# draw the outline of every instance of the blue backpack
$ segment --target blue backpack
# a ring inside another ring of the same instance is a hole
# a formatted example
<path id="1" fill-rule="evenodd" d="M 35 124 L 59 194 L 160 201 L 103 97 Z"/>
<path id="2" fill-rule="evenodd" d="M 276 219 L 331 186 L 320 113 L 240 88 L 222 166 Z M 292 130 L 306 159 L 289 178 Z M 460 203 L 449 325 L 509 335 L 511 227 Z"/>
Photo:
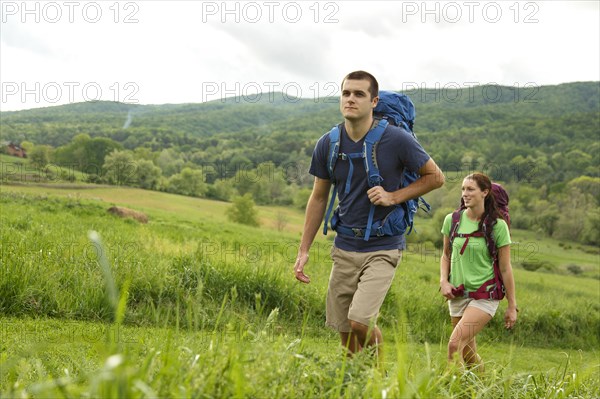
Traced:
<path id="1" fill-rule="evenodd" d="M 367 175 L 369 187 L 381 185 L 383 179 L 380 175 L 376 157 L 376 148 L 388 124 L 403 127 L 417 139 L 412 130 L 415 116 L 415 107 L 409 97 L 403 94 L 387 91 L 380 91 L 378 103 L 374 110 L 374 118 L 380 119 L 376 127 L 371 129 L 366 136 L 361 153 L 344 154 L 339 152 L 341 125 L 333 127 L 329 133 L 330 143 L 327 164 L 330 180 L 334 182 L 333 174 L 337 159 L 349 160 L 349 170 L 345 186 L 345 194 L 349 193 L 353 170 L 353 159 L 362 158 Z M 371 204 L 366 226 L 352 227 L 339 225 L 339 219 L 336 211 L 331 219 L 331 229 L 341 234 L 362 238 L 367 241 L 373 236 L 395 236 L 404 234 L 408 230 L 408 235 L 412 231 L 414 215 L 420 207 L 426 211 L 430 211 L 430 205 L 421 197 L 397 205 L 383 220 L 373 221 L 375 205 Z M 328 225 L 337 193 L 335 182 L 325 218 L 323 234 L 327 234 Z M 405 169 L 401 181 L 402 188 L 407 186 L 419 178 L 418 174 L 410 172 Z"/>

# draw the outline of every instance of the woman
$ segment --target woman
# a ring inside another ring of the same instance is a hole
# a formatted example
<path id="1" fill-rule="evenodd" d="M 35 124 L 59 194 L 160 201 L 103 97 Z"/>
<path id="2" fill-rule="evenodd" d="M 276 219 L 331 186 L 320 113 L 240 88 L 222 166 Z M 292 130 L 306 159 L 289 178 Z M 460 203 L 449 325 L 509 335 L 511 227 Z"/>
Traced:
<path id="1" fill-rule="evenodd" d="M 494 278 L 494 270 L 493 259 L 483 236 L 475 237 L 468 234 L 483 231 L 484 221 L 488 218 L 485 226 L 493 225 L 492 236 L 496 249 L 500 273 L 504 284 L 508 305 L 504 319 L 506 328 L 513 328 L 517 318 L 517 307 L 514 280 L 510 260 L 510 235 L 508 227 L 497 207 L 492 190 L 492 183 L 486 175 L 479 173 L 474 173 L 465 178 L 462 185 L 462 199 L 466 209 L 460 212 L 456 233 L 451 235 L 452 213 L 446 216 L 442 230 L 444 237 L 444 248 L 440 263 L 440 290 L 442 295 L 448 299 L 453 329 L 448 345 L 448 360 L 452 361 L 456 353 L 467 366 L 477 366 L 482 371 L 483 364 L 477 352 L 476 336 L 493 317 L 499 305 L 499 299 L 476 299 L 468 296 L 479 289 L 485 283 Z"/>

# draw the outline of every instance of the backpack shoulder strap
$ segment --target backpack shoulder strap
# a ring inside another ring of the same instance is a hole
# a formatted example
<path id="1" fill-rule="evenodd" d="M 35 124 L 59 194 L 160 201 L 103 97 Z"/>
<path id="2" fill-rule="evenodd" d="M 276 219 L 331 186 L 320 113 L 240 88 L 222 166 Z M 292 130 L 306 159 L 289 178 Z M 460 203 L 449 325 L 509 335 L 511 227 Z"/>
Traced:
<path id="1" fill-rule="evenodd" d="M 486 245 L 491 256 L 495 263 L 497 260 L 497 247 L 493 235 L 493 230 L 494 226 L 497 222 L 497 220 L 491 220 L 490 218 L 486 218 L 482 226 L 483 234 L 486 241 Z"/>
<path id="2" fill-rule="evenodd" d="M 381 185 L 383 179 L 380 174 L 377 162 L 376 153 L 378 144 L 384 132 L 388 125 L 388 121 L 385 119 L 381 119 L 378 123 L 376 127 L 372 129 L 368 132 L 363 145 L 363 158 L 368 181 L 368 186 L 371 187 Z M 371 204 L 368 217 L 364 240 L 367 241 L 369 240 L 374 217 L 375 205 Z"/>
<path id="3" fill-rule="evenodd" d="M 324 221 L 323 234 L 327 235 L 328 225 L 335 200 L 337 192 L 337 188 L 335 186 L 334 174 L 333 174 L 336 162 L 339 156 L 341 129 L 341 124 L 335 126 L 330 130 L 329 135 L 330 142 L 329 147 L 327 163 L 327 168 L 332 186 L 331 188 L 332 192 L 328 207 L 326 212 Z"/>
<path id="4" fill-rule="evenodd" d="M 487 247 L 492 260 L 494 273 L 494 277 L 490 280 L 482 285 L 478 291 L 480 296 L 484 295 L 492 299 L 501 300 L 505 295 L 505 289 L 499 265 L 498 249 L 493 236 L 493 229 L 497 221 L 486 218 L 483 224 L 483 235 L 485 238 Z M 472 297 L 479 299 L 477 291 Z M 493 287 L 492 291 L 489 291 L 489 287 Z"/>
<path id="5" fill-rule="evenodd" d="M 449 238 L 451 245 L 458 233 L 458 230 L 462 213 L 465 209 L 461 209 L 454 211 L 452 214 L 452 218 L 450 231 Z"/>
<path id="6" fill-rule="evenodd" d="M 376 126 L 368 132 L 363 145 L 363 155 L 368 181 L 369 188 L 380 185 L 383 180 L 379 172 L 376 155 L 377 146 L 384 132 L 388 125 L 388 121 L 385 119 L 381 119 Z"/>
<path id="7" fill-rule="evenodd" d="M 460 250 L 460 255 L 462 255 L 466 249 L 468 244 L 471 237 L 483 237 L 485 233 L 479 230 L 471 233 L 458 233 L 459 226 L 462 215 L 465 209 L 461 208 L 452 214 L 452 222 L 450 234 L 450 241 L 451 245 L 456 237 L 466 238 Z"/>
<path id="8" fill-rule="evenodd" d="M 330 142 L 327 162 L 327 166 L 329 174 L 331 180 L 333 180 L 333 171 L 334 167 L 339 155 L 340 142 L 341 130 L 341 125 L 336 125 L 330 130 L 329 135 Z"/>

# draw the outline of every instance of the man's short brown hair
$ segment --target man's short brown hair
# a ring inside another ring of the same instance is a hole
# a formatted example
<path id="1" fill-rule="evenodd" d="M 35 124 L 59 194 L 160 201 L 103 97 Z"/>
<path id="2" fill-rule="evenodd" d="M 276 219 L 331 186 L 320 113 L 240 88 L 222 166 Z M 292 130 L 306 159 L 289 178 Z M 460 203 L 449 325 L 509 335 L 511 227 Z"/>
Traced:
<path id="1" fill-rule="evenodd" d="M 378 87 L 378 83 L 375 77 L 371 74 L 365 71 L 360 70 L 352 72 L 345 76 L 342 82 L 341 87 L 343 89 L 344 82 L 349 79 L 350 80 L 368 80 L 370 84 L 369 92 L 371 96 L 371 100 L 378 96 L 379 89 Z"/>

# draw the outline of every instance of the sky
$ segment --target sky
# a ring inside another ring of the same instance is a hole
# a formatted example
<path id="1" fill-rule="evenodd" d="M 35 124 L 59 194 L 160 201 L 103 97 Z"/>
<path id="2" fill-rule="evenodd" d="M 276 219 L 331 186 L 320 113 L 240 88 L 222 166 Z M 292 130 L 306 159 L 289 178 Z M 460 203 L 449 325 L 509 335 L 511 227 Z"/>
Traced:
<path id="1" fill-rule="evenodd" d="M 396 90 L 432 88 L 473 90 L 475 86 L 492 83 L 514 86 L 525 94 L 533 87 L 579 81 L 600 81 L 600 1 L 214 1 L 4 1 L 0 1 L 0 110 L 7 111 L 53 106 L 90 100 L 105 100 L 141 104 L 198 103 L 242 95 L 242 101 L 277 100 L 295 101 L 296 97 L 310 98 L 317 102 L 322 97 L 339 95 L 339 83 L 347 73 L 356 70 L 367 70 L 377 77 L 381 89 Z"/>

